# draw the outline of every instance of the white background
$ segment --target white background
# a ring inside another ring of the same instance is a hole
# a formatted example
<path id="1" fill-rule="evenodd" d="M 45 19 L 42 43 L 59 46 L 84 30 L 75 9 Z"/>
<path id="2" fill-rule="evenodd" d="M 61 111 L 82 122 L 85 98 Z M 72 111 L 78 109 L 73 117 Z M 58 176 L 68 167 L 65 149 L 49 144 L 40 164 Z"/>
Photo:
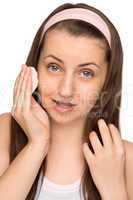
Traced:
<path id="1" fill-rule="evenodd" d="M 78 1 L 65 1 L 61 0 L 47 1 L 42 0 L 32 1 L 25 1 L 27 0 L 19 1 L 10 1 L 4 0 L 0 5 L 0 55 L 1 59 L 0 68 L 0 114 L 6 112 L 10 112 L 12 101 L 13 88 L 15 80 L 21 68 L 21 64 L 25 63 L 26 59 L 36 32 L 43 21 L 47 16 L 51 12 L 58 6 L 64 3 L 86 3 L 99 9 L 105 13 L 113 23 L 118 31 L 120 35 L 122 42 L 124 54 L 123 77 L 122 105 L 121 110 L 120 121 L 122 133 L 122 137 L 127 140 L 133 141 L 133 77 L 133 68 L 132 64 L 133 52 L 132 48 L 133 42 L 133 32 L 132 23 L 133 15 L 131 1 L 118 1 L 114 0 L 108 1 L 104 0 L 92 1 L 94 0 Z"/>

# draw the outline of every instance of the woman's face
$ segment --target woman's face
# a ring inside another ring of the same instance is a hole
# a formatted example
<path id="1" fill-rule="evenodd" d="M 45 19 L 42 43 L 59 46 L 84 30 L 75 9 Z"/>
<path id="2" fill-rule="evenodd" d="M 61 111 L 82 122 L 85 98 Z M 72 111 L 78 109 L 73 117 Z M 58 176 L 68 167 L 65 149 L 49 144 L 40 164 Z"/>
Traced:
<path id="1" fill-rule="evenodd" d="M 43 49 L 41 53 L 37 68 L 38 70 L 38 76 L 39 82 L 38 87 L 38 91 L 41 97 L 41 101 L 43 106 L 47 111 L 53 120 L 60 122 L 66 122 L 74 120 L 81 118 L 84 119 L 94 105 L 96 101 L 103 86 L 106 77 L 107 69 L 107 63 L 105 59 L 105 48 L 101 41 L 97 39 L 86 37 L 81 36 L 77 37 L 77 38 L 64 31 L 55 30 L 48 33 Z M 55 109 L 55 103 L 53 99 L 60 101 L 69 102 L 76 104 L 71 111 L 60 112 Z"/>

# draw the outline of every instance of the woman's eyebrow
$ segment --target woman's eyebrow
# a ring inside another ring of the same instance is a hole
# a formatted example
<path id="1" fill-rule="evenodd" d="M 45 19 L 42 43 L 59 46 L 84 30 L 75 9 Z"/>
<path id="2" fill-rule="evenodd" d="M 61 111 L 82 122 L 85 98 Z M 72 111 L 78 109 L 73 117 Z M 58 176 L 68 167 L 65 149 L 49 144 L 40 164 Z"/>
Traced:
<path id="1" fill-rule="evenodd" d="M 79 64 L 78 67 L 83 67 L 87 65 L 94 65 L 99 68 L 101 67 L 97 64 L 93 62 L 86 62 L 88 63 Z M 49 54 L 51 55 L 45 56 L 42 58 L 45 59 L 49 57 L 53 57 L 51 58 L 55 59 L 61 63 L 64 64 L 64 63 L 59 57 L 58 59 L 55 55 Z"/>

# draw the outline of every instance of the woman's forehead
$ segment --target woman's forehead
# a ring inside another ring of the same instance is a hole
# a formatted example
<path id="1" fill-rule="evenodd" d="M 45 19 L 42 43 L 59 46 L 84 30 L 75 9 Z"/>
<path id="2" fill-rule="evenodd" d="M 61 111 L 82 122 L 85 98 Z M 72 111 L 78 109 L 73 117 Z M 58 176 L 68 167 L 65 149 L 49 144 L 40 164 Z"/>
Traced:
<path id="1" fill-rule="evenodd" d="M 70 47 L 68 48 L 73 47 L 73 48 L 75 47 L 81 50 L 87 50 L 91 48 L 99 49 L 103 51 L 104 49 L 105 51 L 105 44 L 100 39 L 87 36 L 75 36 L 71 34 L 66 31 L 63 31 L 55 30 L 48 33 L 45 39 L 45 47 L 49 48 L 50 47 L 56 47 L 57 49 L 57 45 L 60 45 L 60 47 L 65 48 Z M 73 50 L 75 50 L 74 48 Z"/>
<path id="2" fill-rule="evenodd" d="M 43 56 L 47 56 L 51 54 L 53 54 L 58 57 L 63 59 L 67 58 L 68 59 L 79 59 L 80 62 L 84 62 L 88 59 L 99 60 L 100 63 L 102 61 L 105 56 L 105 47 L 103 47 L 102 43 L 100 40 L 92 38 L 87 38 L 82 36 L 80 37 L 75 37 L 63 31 L 57 31 L 49 34 L 46 39 L 43 48 L 43 53 L 42 51 Z"/>

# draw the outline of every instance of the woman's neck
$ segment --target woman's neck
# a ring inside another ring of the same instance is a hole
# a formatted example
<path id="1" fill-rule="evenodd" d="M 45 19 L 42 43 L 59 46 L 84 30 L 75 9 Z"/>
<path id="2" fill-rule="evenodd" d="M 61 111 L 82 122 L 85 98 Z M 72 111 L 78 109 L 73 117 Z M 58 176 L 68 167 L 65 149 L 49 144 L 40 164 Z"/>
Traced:
<path id="1" fill-rule="evenodd" d="M 51 138 L 50 145 L 46 160 L 46 165 L 45 176 L 57 183 L 60 184 L 70 184 L 75 181 L 79 179 L 82 175 L 84 169 L 85 163 L 85 162 L 82 150 L 82 140 L 84 123 L 80 121 L 80 123 L 67 124 L 67 125 L 53 123 L 51 127 Z"/>

